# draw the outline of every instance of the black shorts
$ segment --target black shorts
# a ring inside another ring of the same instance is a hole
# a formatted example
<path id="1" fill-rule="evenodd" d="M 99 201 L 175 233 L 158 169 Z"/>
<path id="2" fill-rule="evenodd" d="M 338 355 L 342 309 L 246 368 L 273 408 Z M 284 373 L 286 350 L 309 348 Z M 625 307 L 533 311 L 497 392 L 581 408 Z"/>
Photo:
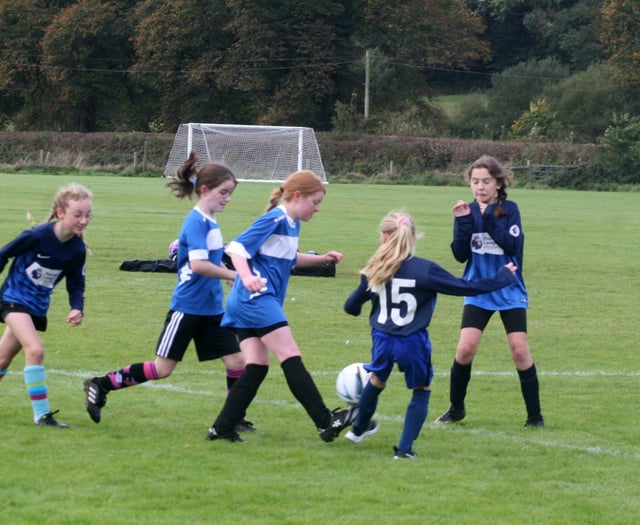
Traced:
<path id="1" fill-rule="evenodd" d="M 13 312 L 29 314 L 37 331 L 45 332 L 47 328 L 47 316 L 36 316 L 30 313 L 26 307 L 22 305 L 10 302 L 0 301 L 0 320 L 4 322 L 7 315 Z"/>
<path id="2" fill-rule="evenodd" d="M 461 328 L 476 328 L 483 332 L 495 310 L 486 310 L 473 305 L 465 305 L 463 309 Z M 515 308 L 508 310 L 503 310 L 499 312 L 502 320 L 503 325 L 507 334 L 515 332 L 527 332 L 526 308 Z"/>
<path id="3" fill-rule="evenodd" d="M 287 321 L 282 321 L 269 326 L 261 328 L 237 328 L 236 331 L 239 341 L 255 337 L 260 338 L 277 329 L 284 326 L 289 326 Z"/>
<path id="4" fill-rule="evenodd" d="M 199 361 L 207 361 L 240 352 L 238 341 L 235 333 L 232 329 L 220 326 L 222 315 L 212 316 L 193 315 L 175 311 L 169 311 L 166 317 L 164 328 L 158 340 L 156 351 L 156 355 L 176 361 L 181 361 L 191 341 L 193 340 Z"/>

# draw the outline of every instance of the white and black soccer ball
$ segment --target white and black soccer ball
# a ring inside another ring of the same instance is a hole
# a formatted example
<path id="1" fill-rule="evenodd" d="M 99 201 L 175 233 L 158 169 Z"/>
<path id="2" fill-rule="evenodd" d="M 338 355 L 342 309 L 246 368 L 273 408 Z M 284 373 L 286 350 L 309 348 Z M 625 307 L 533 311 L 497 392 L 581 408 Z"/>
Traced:
<path id="1" fill-rule="evenodd" d="M 370 374 L 364 368 L 364 363 L 358 362 L 345 366 L 339 374 L 336 381 L 336 390 L 339 397 L 351 406 L 355 406 L 358 404 L 362 390 L 369 380 Z"/>

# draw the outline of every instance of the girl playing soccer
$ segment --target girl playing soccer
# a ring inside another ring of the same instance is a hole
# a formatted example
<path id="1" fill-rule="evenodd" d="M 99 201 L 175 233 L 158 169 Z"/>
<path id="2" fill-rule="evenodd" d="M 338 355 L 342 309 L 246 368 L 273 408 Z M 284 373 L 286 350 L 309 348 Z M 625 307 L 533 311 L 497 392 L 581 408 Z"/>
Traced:
<path id="1" fill-rule="evenodd" d="M 198 198 L 196 205 L 185 217 L 179 236 L 177 257 L 178 277 L 163 328 L 157 343 L 155 360 L 129 365 L 100 377 L 85 380 L 86 408 L 92 420 L 99 424 L 108 392 L 168 377 L 182 359 L 191 341 L 194 342 L 199 361 L 221 358 L 226 366 L 227 384 L 228 390 L 244 371 L 244 361 L 234 332 L 220 325 L 223 312 L 223 290 L 221 280 L 234 281 L 236 272 L 222 265 L 223 249 L 223 239 L 215 215 L 224 211 L 237 184 L 237 180 L 229 168 L 220 164 L 210 163 L 196 169 L 196 155 L 192 153 L 179 171 L 177 178 L 168 184 L 178 198 L 191 197 L 195 193 Z M 238 420 L 239 430 L 253 430 L 250 422 Z"/>
<path id="2" fill-rule="evenodd" d="M 245 231 L 229 244 L 227 251 L 239 275 L 227 299 L 223 325 L 235 328 L 246 363 L 246 372 L 233 386 L 220 413 L 207 433 L 207 440 L 224 439 L 242 443 L 234 428 L 255 396 L 268 371 L 270 351 L 276 356 L 292 393 L 303 406 L 315 425 L 321 438 L 329 443 L 354 419 L 355 411 L 351 408 L 331 411 L 325 404 L 312 378 L 302 362 L 300 351 L 294 339 L 283 310 L 283 306 L 292 266 L 305 267 L 340 261 L 343 254 L 331 250 L 323 255 L 297 252 L 300 221 L 309 221 L 318 210 L 326 191 L 321 179 L 309 171 L 301 171 L 290 175 L 281 187 L 273 191 L 266 213 L 259 218 Z"/>
<path id="3" fill-rule="evenodd" d="M 512 359 L 516 367 L 527 412 L 525 427 L 544 428 L 544 421 L 541 412 L 537 371 L 528 345 L 526 311 L 528 304 L 528 298 L 522 274 L 524 237 L 518 206 L 507 198 L 506 188 L 511 181 L 495 158 L 488 156 L 483 156 L 473 163 L 466 174 L 475 200 L 470 204 L 460 199 L 453 208 L 454 218 L 454 229 L 451 247 L 456 260 L 467 263 L 462 277 L 469 279 L 485 277 L 507 262 L 513 262 L 518 268 L 515 282 L 509 287 L 482 296 L 465 298 L 459 340 L 450 376 L 450 407 L 435 423 L 452 423 L 462 420 L 466 414 L 464 402 L 471 373 L 472 362 L 477 352 L 484 329 L 495 312 L 500 312 Z"/>
<path id="4" fill-rule="evenodd" d="M 54 287 L 65 277 L 71 310 L 67 316 L 67 323 L 74 328 L 82 323 L 84 304 L 86 247 L 83 238 L 84 231 L 91 219 L 92 207 L 92 196 L 89 190 L 79 184 L 70 184 L 60 189 L 54 199 L 51 215 L 46 223 L 24 231 L 0 250 L 0 272 L 4 269 L 9 259 L 14 258 L 8 274 L 0 291 L 0 320 L 7 325 L 0 341 L 0 380 L 7 374 L 9 365 L 22 348 L 25 352 L 24 378 L 33 409 L 35 425 L 68 428 L 65 424 L 58 422 L 50 410 L 44 363 L 44 345 L 38 333 L 47 330 L 47 314 Z"/>
<path id="5" fill-rule="evenodd" d="M 356 444 L 378 431 L 378 423 L 371 419 L 376 409 L 379 396 L 386 385 L 395 363 L 404 374 L 406 386 L 413 391 L 405 416 L 403 431 L 398 445 L 394 447 L 394 459 L 414 459 L 417 455 L 412 447 L 427 417 L 433 374 L 431 359 L 431 345 L 428 329 L 436 304 L 437 293 L 452 295 L 475 295 L 498 289 L 514 282 L 515 267 L 511 262 L 498 269 L 495 276 L 483 279 L 465 280 L 457 278 L 432 261 L 414 256 L 417 239 L 414 222 L 408 214 L 392 211 L 382 221 L 379 247 L 363 269 L 359 287 L 350 294 L 344 306 L 346 313 L 358 316 L 364 303 L 371 300 L 372 304 L 369 320 L 372 331 L 371 362 L 363 366 L 371 375 L 360 396 L 358 415 L 345 437 Z"/>

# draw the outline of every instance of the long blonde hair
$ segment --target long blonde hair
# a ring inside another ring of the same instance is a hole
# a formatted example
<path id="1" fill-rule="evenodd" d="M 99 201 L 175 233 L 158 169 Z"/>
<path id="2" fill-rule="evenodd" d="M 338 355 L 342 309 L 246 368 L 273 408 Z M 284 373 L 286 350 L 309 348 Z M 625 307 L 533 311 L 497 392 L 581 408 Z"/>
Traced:
<path id="1" fill-rule="evenodd" d="M 380 232 L 386 236 L 386 240 L 382 242 L 360 273 L 366 276 L 369 284 L 369 289 L 374 290 L 378 289 L 395 274 L 403 262 L 409 257 L 415 254 L 417 238 L 414 221 L 408 214 L 398 211 L 390 211 L 382 220 L 380 224 Z"/>
<path id="2" fill-rule="evenodd" d="M 269 203 L 266 209 L 267 212 L 279 205 L 281 201 L 288 202 L 293 198 L 293 193 L 298 191 L 304 196 L 311 195 L 319 191 L 326 193 L 326 189 L 321 179 L 313 171 L 305 170 L 292 173 L 281 186 L 273 191 L 270 197 Z"/>

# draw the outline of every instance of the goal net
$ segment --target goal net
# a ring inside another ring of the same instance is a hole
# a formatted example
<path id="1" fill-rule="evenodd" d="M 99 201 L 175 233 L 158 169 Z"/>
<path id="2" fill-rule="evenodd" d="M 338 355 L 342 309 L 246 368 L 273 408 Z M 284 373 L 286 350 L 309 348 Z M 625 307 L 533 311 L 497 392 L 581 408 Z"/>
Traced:
<path id="1" fill-rule="evenodd" d="M 178 170 L 192 151 L 197 155 L 197 168 L 208 162 L 222 162 L 232 170 L 238 180 L 247 181 L 282 182 L 293 172 L 303 170 L 310 170 L 316 173 L 326 184 L 327 180 L 313 128 L 298 127 L 260 126 L 195 123 L 185 123 L 179 125 L 169 157 L 163 173 L 164 177 L 175 177 Z"/>

